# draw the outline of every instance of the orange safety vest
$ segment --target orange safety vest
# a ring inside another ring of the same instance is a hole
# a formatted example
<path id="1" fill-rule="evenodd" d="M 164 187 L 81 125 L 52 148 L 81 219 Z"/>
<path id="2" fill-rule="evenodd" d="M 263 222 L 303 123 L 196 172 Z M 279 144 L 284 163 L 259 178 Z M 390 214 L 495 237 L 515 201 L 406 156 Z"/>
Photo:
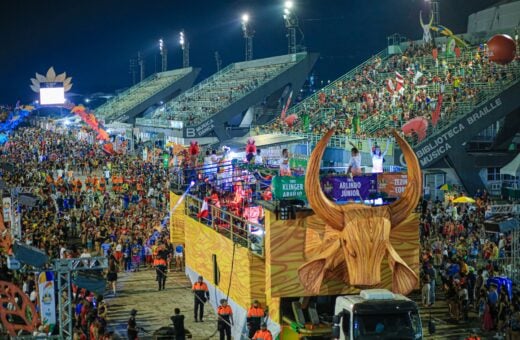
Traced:
<path id="1" fill-rule="evenodd" d="M 233 314 L 232 311 L 231 307 L 228 305 L 226 306 L 219 306 L 217 312 L 218 315 L 221 316 L 229 316 Z"/>
<path id="2" fill-rule="evenodd" d="M 255 307 L 253 306 L 249 308 L 248 312 L 247 317 L 264 317 L 265 314 L 263 308 L 259 306 L 260 307 Z"/>
<path id="3" fill-rule="evenodd" d="M 203 291 L 207 292 L 208 291 L 208 287 L 207 287 L 206 283 L 202 282 L 203 283 L 196 282 L 193 284 L 192 291 Z"/>
<path id="4" fill-rule="evenodd" d="M 253 337 L 253 340 L 272 340 L 272 335 L 270 331 L 266 329 L 267 330 L 260 330 L 256 331 Z"/>

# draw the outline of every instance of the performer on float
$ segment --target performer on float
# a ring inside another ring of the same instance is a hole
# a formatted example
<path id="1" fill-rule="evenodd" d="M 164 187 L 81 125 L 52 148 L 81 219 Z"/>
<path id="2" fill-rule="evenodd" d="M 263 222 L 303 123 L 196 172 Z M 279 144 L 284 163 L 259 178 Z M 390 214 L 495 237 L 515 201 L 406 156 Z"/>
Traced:
<path id="1" fill-rule="evenodd" d="M 290 166 L 289 158 L 289 154 L 288 149 L 283 149 L 282 152 L 282 156 L 280 162 L 280 176 L 292 176 Z"/>
<path id="2" fill-rule="evenodd" d="M 257 149 L 255 144 L 255 140 L 251 138 L 249 138 L 247 142 L 246 151 L 246 159 L 248 163 L 251 163 L 255 157 L 255 156 Z"/>
<path id="3" fill-rule="evenodd" d="M 351 152 L 351 156 L 347 172 L 347 175 L 355 176 L 359 176 L 362 175 L 361 166 L 361 155 L 357 147 L 351 142 L 348 143 L 350 143 L 352 147 Z"/>
<path id="4" fill-rule="evenodd" d="M 383 173 L 383 166 L 384 158 L 387 153 L 390 143 L 391 142 L 387 140 L 385 151 L 381 154 L 381 149 L 379 145 L 377 145 L 377 141 L 373 147 L 371 139 L 368 140 L 369 149 L 371 150 L 372 156 L 372 173 Z"/>

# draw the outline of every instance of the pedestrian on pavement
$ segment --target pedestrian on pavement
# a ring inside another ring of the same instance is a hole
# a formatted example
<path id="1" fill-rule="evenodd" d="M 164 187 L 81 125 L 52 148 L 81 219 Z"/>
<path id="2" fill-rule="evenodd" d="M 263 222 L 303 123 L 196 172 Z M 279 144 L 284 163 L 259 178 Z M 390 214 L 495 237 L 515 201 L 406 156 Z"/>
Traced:
<path id="1" fill-rule="evenodd" d="M 184 315 L 180 314 L 180 309 L 175 307 L 174 311 L 174 315 L 170 318 L 172 321 L 175 334 L 175 340 L 185 340 L 186 338 L 185 334 L 184 321 L 185 318 Z"/>
<path id="2" fill-rule="evenodd" d="M 220 340 L 231 340 L 231 326 L 233 326 L 233 315 L 231 307 L 228 304 L 226 299 L 220 299 L 220 305 L 217 310 L 218 320 L 218 328 L 220 335 Z"/>
<path id="3" fill-rule="evenodd" d="M 156 251 L 154 262 L 154 266 L 156 269 L 156 279 L 158 283 L 158 290 L 164 290 L 165 288 L 167 264 L 166 260 L 167 260 L 168 255 L 167 251 L 161 243 Z"/>
<path id="4" fill-rule="evenodd" d="M 204 310 L 204 305 L 209 299 L 209 291 L 207 286 L 204 282 L 202 276 L 198 276 L 198 281 L 193 284 L 192 290 L 194 293 L 194 316 L 195 322 L 203 322 Z"/>
<path id="5" fill-rule="evenodd" d="M 133 309 L 132 309 L 130 313 L 130 317 L 128 321 L 127 328 L 127 332 L 128 340 L 136 340 L 138 337 L 138 330 L 137 326 L 136 319 L 137 310 Z"/>
<path id="6" fill-rule="evenodd" d="M 118 277 L 117 272 L 118 270 L 115 259 L 110 259 L 109 262 L 108 267 L 107 280 L 112 288 L 112 291 L 115 298 L 116 295 L 116 286 Z"/>
<path id="7" fill-rule="evenodd" d="M 255 332 L 254 336 L 251 338 L 254 340 L 273 340 L 271 332 L 267 329 L 267 325 L 264 321 L 261 325 L 261 329 Z"/>
<path id="8" fill-rule="evenodd" d="M 261 328 L 262 320 L 265 316 L 265 312 L 263 308 L 261 306 L 258 300 L 254 300 L 254 301 L 251 307 L 249 308 L 247 316 L 247 324 L 249 331 L 249 336 L 251 339 L 260 328 Z"/>

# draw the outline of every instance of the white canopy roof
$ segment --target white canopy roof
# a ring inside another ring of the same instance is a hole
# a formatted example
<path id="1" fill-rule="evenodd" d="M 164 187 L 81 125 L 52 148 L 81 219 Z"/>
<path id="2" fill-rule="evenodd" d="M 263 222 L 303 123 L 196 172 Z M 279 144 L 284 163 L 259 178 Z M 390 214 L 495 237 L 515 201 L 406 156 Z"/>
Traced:
<path id="1" fill-rule="evenodd" d="M 506 165 L 500 169 L 500 174 L 505 174 L 513 176 L 518 176 L 520 172 L 520 152 L 513 160 Z"/>

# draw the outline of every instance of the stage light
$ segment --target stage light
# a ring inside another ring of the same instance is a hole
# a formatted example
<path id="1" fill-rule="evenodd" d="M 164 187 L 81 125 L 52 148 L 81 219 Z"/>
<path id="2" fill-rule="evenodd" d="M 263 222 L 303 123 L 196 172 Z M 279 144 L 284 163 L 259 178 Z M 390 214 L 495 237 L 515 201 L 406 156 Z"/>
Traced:
<path id="1" fill-rule="evenodd" d="M 293 5 L 293 1 L 286 1 L 285 4 L 285 8 L 288 9 L 292 9 L 294 4 Z"/>
<path id="2" fill-rule="evenodd" d="M 86 103 L 90 103 L 90 99 L 88 98 L 86 98 L 85 101 Z"/>
<path id="3" fill-rule="evenodd" d="M 194 186 L 195 185 L 195 181 L 191 181 L 190 186 Z"/>
<path id="4" fill-rule="evenodd" d="M 249 19 L 249 15 L 246 13 L 242 15 L 242 22 L 244 23 L 248 23 Z"/>

